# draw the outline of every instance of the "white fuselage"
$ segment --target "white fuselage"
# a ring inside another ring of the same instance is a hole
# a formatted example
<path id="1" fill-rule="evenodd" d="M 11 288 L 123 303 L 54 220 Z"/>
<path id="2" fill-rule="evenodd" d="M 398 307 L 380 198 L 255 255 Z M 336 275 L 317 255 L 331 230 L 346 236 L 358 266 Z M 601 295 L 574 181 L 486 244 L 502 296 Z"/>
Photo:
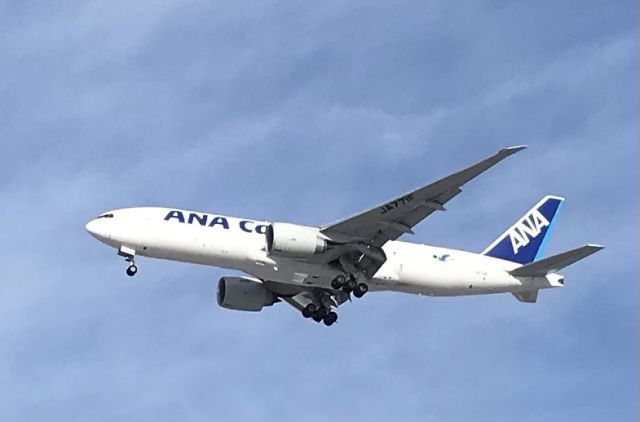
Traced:
<path id="1" fill-rule="evenodd" d="M 111 212 L 112 218 L 100 218 L 90 221 L 86 228 L 94 237 L 115 248 L 126 247 L 135 250 L 136 256 L 140 256 L 214 266 L 242 271 L 260 279 L 309 287 L 330 288 L 330 282 L 339 274 L 339 270 L 325 263 L 312 263 L 299 260 L 269 256 L 265 246 L 265 231 L 268 223 L 253 220 L 162 208 L 128 208 Z M 387 260 L 368 283 L 372 291 L 393 291 L 436 296 L 445 296 L 510 292 L 514 293 L 536 289 L 562 286 L 555 274 L 542 277 L 521 279 L 513 276 L 507 271 L 517 268 L 519 264 L 469 252 L 391 240 L 383 247 Z"/>

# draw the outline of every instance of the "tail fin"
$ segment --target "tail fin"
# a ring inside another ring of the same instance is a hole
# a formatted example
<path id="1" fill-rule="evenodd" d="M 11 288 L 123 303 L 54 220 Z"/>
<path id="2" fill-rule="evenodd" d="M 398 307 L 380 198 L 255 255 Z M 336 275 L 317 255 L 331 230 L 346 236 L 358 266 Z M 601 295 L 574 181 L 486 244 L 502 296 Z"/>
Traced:
<path id="1" fill-rule="evenodd" d="M 540 257 L 543 252 L 545 245 L 554 223 L 554 219 L 564 200 L 562 197 L 548 195 L 539 202 L 520 219 L 488 247 L 481 254 L 519 263 L 524 265 L 534 261 Z"/>

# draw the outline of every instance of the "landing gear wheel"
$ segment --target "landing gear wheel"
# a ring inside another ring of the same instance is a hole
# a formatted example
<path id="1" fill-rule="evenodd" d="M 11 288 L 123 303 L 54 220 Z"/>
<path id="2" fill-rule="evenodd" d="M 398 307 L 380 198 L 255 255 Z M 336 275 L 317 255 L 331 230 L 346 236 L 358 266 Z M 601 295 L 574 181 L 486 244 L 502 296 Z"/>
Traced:
<path id="1" fill-rule="evenodd" d="M 346 281 L 346 277 L 342 275 L 338 275 L 337 277 L 332 280 L 331 285 L 332 288 L 337 290 L 338 289 L 342 288 L 345 284 L 347 280 Z"/>
<path id="2" fill-rule="evenodd" d="M 126 270 L 126 274 L 129 276 L 134 276 L 136 275 L 138 270 L 137 268 L 138 267 L 133 264 L 131 264 Z"/>
<path id="3" fill-rule="evenodd" d="M 336 313 L 332 311 L 333 312 L 329 312 L 323 319 L 323 321 L 326 326 L 330 326 L 334 324 L 337 321 L 338 317 Z"/>
<path id="4" fill-rule="evenodd" d="M 137 268 L 138 267 L 133 264 L 132 264 L 127 268 L 126 273 L 127 275 L 131 277 L 136 275 L 138 270 Z"/>
<path id="5" fill-rule="evenodd" d="M 355 288 L 353 293 L 356 298 L 360 298 L 365 295 L 368 291 L 368 285 L 364 283 L 359 283 Z"/>
<path id="6" fill-rule="evenodd" d="M 310 303 L 302 310 L 302 314 L 304 318 L 309 318 L 316 312 L 316 308 L 315 304 L 311 303 Z"/>
<path id="7" fill-rule="evenodd" d="M 345 293 L 349 293 L 353 292 L 357 285 L 356 278 L 351 275 L 345 282 L 343 287 L 342 289 Z"/>
<path id="8" fill-rule="evenodd" d="M 327 308 L 321 307 L 314 312 L 312 316 L 313 320 L 317 322 L 321 322 L 330 312 Z"/>
<path id="9" fill-rule="evenodd" d="M 356 279 L 352 276 L 346 281 L 345 286 L 351 291 L 352 291 L 356 288 L 357 284 Z"/>

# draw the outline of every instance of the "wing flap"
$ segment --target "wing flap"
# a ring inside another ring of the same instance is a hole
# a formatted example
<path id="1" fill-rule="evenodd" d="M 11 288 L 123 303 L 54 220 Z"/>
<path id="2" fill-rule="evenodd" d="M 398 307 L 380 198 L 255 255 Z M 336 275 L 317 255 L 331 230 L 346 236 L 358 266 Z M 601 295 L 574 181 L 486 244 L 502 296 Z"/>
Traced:
<path id="1" fill-rule="evenodd" d="M 572 250 L 556 255 L 522 266 L 510 271 L 510 274 L 517 277 L 534 277 L 545 276 L 548 274 L 556 272 L 585 258 L 595 253 L 604 248 L 603 246 L 589 244 L 576 249 Z"/>

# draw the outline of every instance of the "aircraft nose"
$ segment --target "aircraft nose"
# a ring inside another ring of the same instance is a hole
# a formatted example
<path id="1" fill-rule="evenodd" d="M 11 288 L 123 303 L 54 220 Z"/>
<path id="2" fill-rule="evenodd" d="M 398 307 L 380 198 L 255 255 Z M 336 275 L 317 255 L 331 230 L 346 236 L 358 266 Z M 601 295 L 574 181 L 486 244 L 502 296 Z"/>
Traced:
<path id="1" fill-rule="evenodd" d="M 88 233 L 92 235 L 95 235 L 97 231 L 97 221 L 95 220 L 91 220 L 86 224 L 85 228 Z"/>
<path id="2" fill-rule="evenodd" d="M 88 222 L 85 227 L 86 231 L 98 240 L 102 240 L 108 237 L 107 236 L 104 226 L 104 224 L 96 219 L 95 219 Z"/>

